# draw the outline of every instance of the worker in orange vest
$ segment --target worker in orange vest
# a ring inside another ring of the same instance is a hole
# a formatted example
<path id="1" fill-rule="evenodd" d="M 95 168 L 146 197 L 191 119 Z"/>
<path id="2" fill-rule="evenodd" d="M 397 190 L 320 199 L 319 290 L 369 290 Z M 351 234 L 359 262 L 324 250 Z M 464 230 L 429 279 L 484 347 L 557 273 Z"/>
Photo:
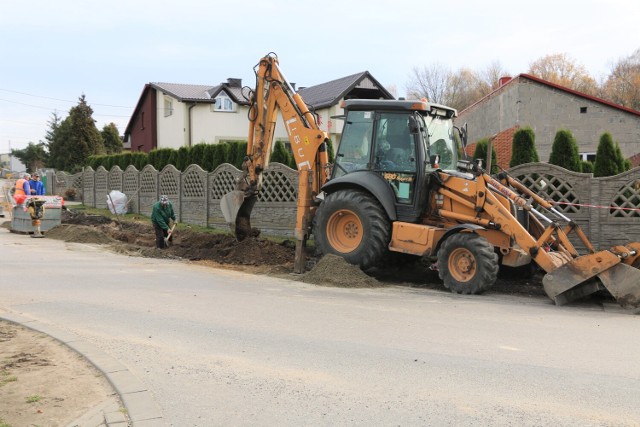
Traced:
<path id="1" fill-rule="evenodd" d="M 21 178 L 16 181 L 15 190 L 13 196 L 14 199 L 18 205 L 23 204 L 27 196 L 31 194 L 31 191 L 29 181 L 32 175 L 25 173 Z"/>

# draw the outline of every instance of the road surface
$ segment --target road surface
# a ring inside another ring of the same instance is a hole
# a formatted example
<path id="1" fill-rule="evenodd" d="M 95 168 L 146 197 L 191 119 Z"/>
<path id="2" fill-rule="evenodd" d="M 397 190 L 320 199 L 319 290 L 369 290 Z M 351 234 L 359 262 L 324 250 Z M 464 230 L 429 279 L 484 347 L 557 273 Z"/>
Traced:
<path id="1" fill-rule="evenodd" d="M 460 296 L 442 292 L 399 287 L 367 289 L 333 288 L 168 260 L 126 257 L 95 246 L 32 238 L 0 229 L 0 313 L 18 313 L 80 336 L 123 364 L 149 388 L 168 426 L 303 426 L 422 426 L 426 425 L 605 426 L 640 425 L 640 329 L 638 316 L 590 305 L 555 307 L 548 300 L 506 296 Z"/>

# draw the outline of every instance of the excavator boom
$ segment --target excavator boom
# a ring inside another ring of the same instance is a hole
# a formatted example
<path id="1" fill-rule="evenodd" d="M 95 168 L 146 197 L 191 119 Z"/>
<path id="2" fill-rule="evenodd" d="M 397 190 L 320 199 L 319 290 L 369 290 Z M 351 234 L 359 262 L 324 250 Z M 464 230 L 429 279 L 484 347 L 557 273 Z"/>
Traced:
<path id="1" fill-rule="evenodd" d="M 221 201 L 221 209 L 226 220 L 230 225 L 238 240 L 242 240 L 252 234 L 250 218 L 252 210 L 262 186 L 262 173 L 268 166 L 273 146 L 274 135 L 278 113 L 282 116 L 283 122 L 290 141 L 297 168 L 300 174 L 297 201 L 297 215 L 295 232 L 296 244 L 296 258 L 294 262 L 294 271 L 301 274 L 304 270 L 304 248 L 310 229 L 312 217 L 311 211 L 321 187 L 327 180 L 330 172 L 327 149 L 328 138 L 326 133 L 319 129 L 315 115 L 311 112 L 299 94 L 295 92 L 280 70 L 277 56 L 271 53 L 262 58 L 254 69 L 256 76 L 256 85 L 251 95 L 249 117 L 250 123 L 246 157 L 242 165 L 243 173 L 234 190 L 223 197 Z"/>

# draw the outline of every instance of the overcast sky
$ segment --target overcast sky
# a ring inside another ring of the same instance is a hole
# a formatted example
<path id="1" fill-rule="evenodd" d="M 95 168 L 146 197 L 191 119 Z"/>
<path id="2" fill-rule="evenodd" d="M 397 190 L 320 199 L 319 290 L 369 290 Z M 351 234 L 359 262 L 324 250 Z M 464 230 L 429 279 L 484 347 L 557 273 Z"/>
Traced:
<path id="1" fill-rule="evenodd" d="M 83 93 L 93 109 L 98 128 L 114 121 L 122 135 L 146 82 L 217 85 L 230 77 L 243 78 L 243 84 L 254 85 L 252 68 L 265 53 L 276 52 L 286 78 L 300 86 L 310 86 L 366 70 L 385 86 L 395 86 L 400 97 L 405 94 L 414 68 L 438 64 L 453 70 L 465 67 L 480 71 L 496 60 L 513 75 L 527 71 L 531 62 L 548 54 L 565 53 L 597 79 L 607 74 L 612 64 L 640 49 L 640 2 L 633 0 L 528 1 L 468 0 L 434 2 L 427 0 L 308 1 L 270 0 L 125 0 L 0 0 L 0 154 L 43 140 L 54 110 L 64 119 Z"/>

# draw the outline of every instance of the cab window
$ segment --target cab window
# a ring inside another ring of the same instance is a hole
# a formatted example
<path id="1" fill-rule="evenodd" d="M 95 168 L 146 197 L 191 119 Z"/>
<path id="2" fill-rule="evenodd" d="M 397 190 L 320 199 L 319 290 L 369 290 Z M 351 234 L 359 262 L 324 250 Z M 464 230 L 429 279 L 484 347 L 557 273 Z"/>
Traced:
<path id="1" fill-rule="evenodd" d="M 416 137 L 410 128 L 410 115 L 398 113 L 381 113 L 378 121 L 376 133 L 376 145 L 375 168 L 391 186 L 395 193 L 397 203 L 411 204 L 413 200 L 417 167 Z"/>
<path id="2" fill-rule="evenodd" d="M 373 130 L 373 113 L 365 111 L 350 111 L 348 115 L 342 134 L 335 161 L 336 165 L 334 169 L 334 177 L 341 176 L 353 171 L 369 169 L 371 145 Z"/>

